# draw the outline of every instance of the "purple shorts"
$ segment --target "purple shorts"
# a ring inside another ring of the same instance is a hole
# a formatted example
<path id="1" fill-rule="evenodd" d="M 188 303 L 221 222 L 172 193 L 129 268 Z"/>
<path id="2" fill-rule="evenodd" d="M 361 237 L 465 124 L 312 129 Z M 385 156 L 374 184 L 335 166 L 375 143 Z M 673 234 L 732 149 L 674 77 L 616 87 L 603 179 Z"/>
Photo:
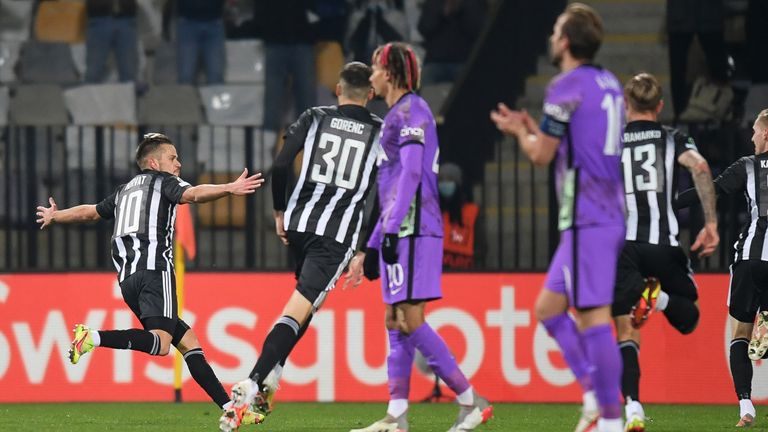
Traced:
<path id="1" fill-rule="evenodd" d="M 398 242 L 398 263 L 387 265 L 380 258 L 383 302 L 387 304 L 394 304 L 405 301 L 425 301 L 438 299 L 442 298 L 441 283 L 443 248 L 443 239 L 439 237 L 416 237 L 411 236 L 402 238 Z"/>
<path id="2" fill-rule="evenodd" d="M 624 242 L 625 230 L 624 226 L 599 226 L 591 227 L 577 228 L 574 236 L 574 229 L 562 231 L 559 245 L 551 262 L 544 287 L 553 292 L 566 295 L 570 305 L 576 308 L 586 308 L 611 305 L 613 301 L 617 264 Z M 574 251 L 577 264 L 574 267 Z M 578 246 L 574 250 L 574 243 Z"/>

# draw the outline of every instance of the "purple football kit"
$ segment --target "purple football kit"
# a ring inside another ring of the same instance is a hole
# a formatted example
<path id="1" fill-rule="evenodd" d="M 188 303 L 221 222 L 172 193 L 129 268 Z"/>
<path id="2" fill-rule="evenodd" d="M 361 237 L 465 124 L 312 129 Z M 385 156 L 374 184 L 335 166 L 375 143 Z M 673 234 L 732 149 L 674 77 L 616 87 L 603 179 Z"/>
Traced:
<path id="1" fill-rule="evenodd" d="M 435 122 L 427 103 L 415 93 L 407 93 L 394 104 L 385 118 L 380 140 L 383 149 L 378 174 L 378 192 L 381 215 L 367 245 L 377 250 L 381 245 L 384 234 L 397 233 L 400 240 L 398 244 L 398 264 L 388 265 L 380 259 L 383 300 L 386 304 L 393 304 L 408 300 L 431 300 L 442 298 L 440 282 L 442 269 L 443 231 L 437 181 L 439 151 Z"/>
<path id="2" fill-rule="evenodd" d="M 556 185 L 560 206 L 558 222 L 561 233 L 560 242 L 550 265 L 544 289 L 567 296 L 571 306 L 581 310 L 612 305 L 617 262 L 624 242 L 625 227 L 623 180 L 620 168 L 621 141 L 624 111 L 622 89 L 614 75 L 608 71 L 591 65 L 581 65 L 554 78 L 547 90 L 541 129 L 546 134 L 560 139 L 555 160 Z M 541 321 L 549 333 L 557 341 L 564 358 L 586 394 L 593 391 L 602 419 L 617 419 L 621 418 L 620 382 L 622 363 L 610 324 L 598 324 L 580 331 L 569 314 L 563 313 Z"/>

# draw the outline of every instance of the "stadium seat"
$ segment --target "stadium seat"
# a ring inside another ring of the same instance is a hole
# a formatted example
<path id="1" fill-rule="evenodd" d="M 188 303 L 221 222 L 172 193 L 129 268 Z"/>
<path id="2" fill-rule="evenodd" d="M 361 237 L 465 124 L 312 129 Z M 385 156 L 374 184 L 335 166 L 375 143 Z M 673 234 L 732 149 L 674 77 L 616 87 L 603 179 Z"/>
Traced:
<path id="1" fill-rule="evenodd" d="M 40 83 L 65 85 L 78 83 L 79 80 L 69 46 L 64 43 L 48 43 L 33 41 L 26 41 L 22 48 L 20 62 L 20 80 L 25 83 Z"/>
<path id="2" fill-rule="evenodd" d="M 20 50 L 21 46 L 21 42 L 13 41 L 6 41 L 0 40 L 0 82 L 4 83 L 8 83 L 17 81 L 16 71 L 15 69 L 19 59 Z"/>
<path id="3" fill-rule="evenodd" d="M 261 40 L 247 40 L 230 40 L 226 41 L 226 57 L 225 80 L 228 83 L 264 83 L 265 65 L 264 48 Z"/>
<path id="4" fill-rule="evenodd" d="M 67 108 L 72 116 L 74 125 L 133 125 L 137 124 L 135 87 L 131 82 L 123 84 L 112 84 L 84 85 L 66 90 L 64 96 Z"/>
<path id="5" fill-rule="evenodd" d="M 768 101 L 768 84 L 758 84 L 750 86 L 745 102 L 744 122 L 750 127 L 760 112 L 767 107 L 766 101 Z"/>
<path id="6" fill-rule="evenodd" d="M 0 126 L 4 126 L 8 124 L 9 97 L 9 92 L 7 87 L 0 87 Z"/>
<path id="7" fill-rule="evenodd" d="M 0 40 L 22 42 L 28 40 L 32 23 L 34 0 L 0 0 Z"/>
<path id="8" fill-rule="evenodd" d="M 32 85 L 21 85 L 16 88 L 9 107 L 9 122 L 13 124 L 31 126 L 63 125 L 69 122 L 61 88 L 57 85 L 45 84 L 36 84 Z"/>
<path id="9" fill-rule="evenodd" d="M 143 124 L 162 125 L 196 125 L 202 123 L 203 119 L 198 91 L 192 86 L 184 85 L 159 85 L 150 88 L 148 92 L 139 99 L 139 122 Z"/>
<path id="10" fill-rule="evenodd" d="M 260 126 L 263 122 L 263 108 L 264 88 L 260 85 L 212 85 L 199 88 L 201 99 L 205 108 L 208 123 L 214 125 L 243 126 Z"/>
<path id="11" fill-rule="evenodd" d="M 436 118 L 439 114 L 445 101 L 449 95 L 453 86 L 453 82 L 447 82 L 445 83 L 441 83 L 428 85 L 421 87 L 420 95 L 425 99 Z"/>

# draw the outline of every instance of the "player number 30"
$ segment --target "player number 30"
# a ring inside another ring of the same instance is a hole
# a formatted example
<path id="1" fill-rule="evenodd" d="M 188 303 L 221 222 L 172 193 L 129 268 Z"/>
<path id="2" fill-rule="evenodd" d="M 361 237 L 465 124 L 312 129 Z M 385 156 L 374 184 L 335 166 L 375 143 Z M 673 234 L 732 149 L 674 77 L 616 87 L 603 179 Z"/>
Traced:
<path id="1" fill-rule="evenodd" d="M 317 183 L 328 184 L 334 184 L 338 187 L 346 189 L 353 189 L 356 185 L 366 145 L 363 141 L 347 138 L 342 141 L 342 137 L 326 132 L 321 135 L 318 144 L 319 150 L 323 151 L 320 162 L 313 165 L 310 175 L 311 180 Z"/>

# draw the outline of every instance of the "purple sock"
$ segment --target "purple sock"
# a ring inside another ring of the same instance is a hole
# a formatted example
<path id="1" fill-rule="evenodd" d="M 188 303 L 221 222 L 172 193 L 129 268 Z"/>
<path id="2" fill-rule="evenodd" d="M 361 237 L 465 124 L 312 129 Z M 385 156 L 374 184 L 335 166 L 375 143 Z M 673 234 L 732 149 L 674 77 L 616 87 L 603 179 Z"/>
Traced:
<path id="1" fill-rule="evenodd" d="M 572 317 L 566 313 L 564 313 L 541 321 L 550 336 L 556 340 L 566 362 L 581 386 L 584 392 L 589 391 L 593 389 L 591 373 L 593 369 L 582 344 L 582 337 L 579 333 Z"/>
<path id="2" fill-rule="evenodd" d="M 594 366 L 592 381 L 594 386 L 595 395 L 599 405 L 601 417 L 607 419 L 613 419 L 620 418 L 622 413 L 622 405 L 620 395 L 620 385 L 622 370 L 621 358 L 610 324 L 603 324 L 586 329 L 581 333 L 588 357 Z"/>
<path id="3" fill-rule="evenodd" d="M 422 354 L 435 374 L 442 379 L 453 392 L 457 395 L 464 393 L 470 386 L 469 382 L 459 368 L 454 358 L 442 338 L 425 322 L 408 337 L 412 343 Z"/>
<path id="4" fill-rule="evenodd" d="M 408 399 L 411 372 L 415 351 L 415 347 L 409 340 L 408 336 L 402 333 L 398 330 L 389 330 L 390 351 L 387 360 L 387 368 L 390 400 L 403 399 Z"/>

